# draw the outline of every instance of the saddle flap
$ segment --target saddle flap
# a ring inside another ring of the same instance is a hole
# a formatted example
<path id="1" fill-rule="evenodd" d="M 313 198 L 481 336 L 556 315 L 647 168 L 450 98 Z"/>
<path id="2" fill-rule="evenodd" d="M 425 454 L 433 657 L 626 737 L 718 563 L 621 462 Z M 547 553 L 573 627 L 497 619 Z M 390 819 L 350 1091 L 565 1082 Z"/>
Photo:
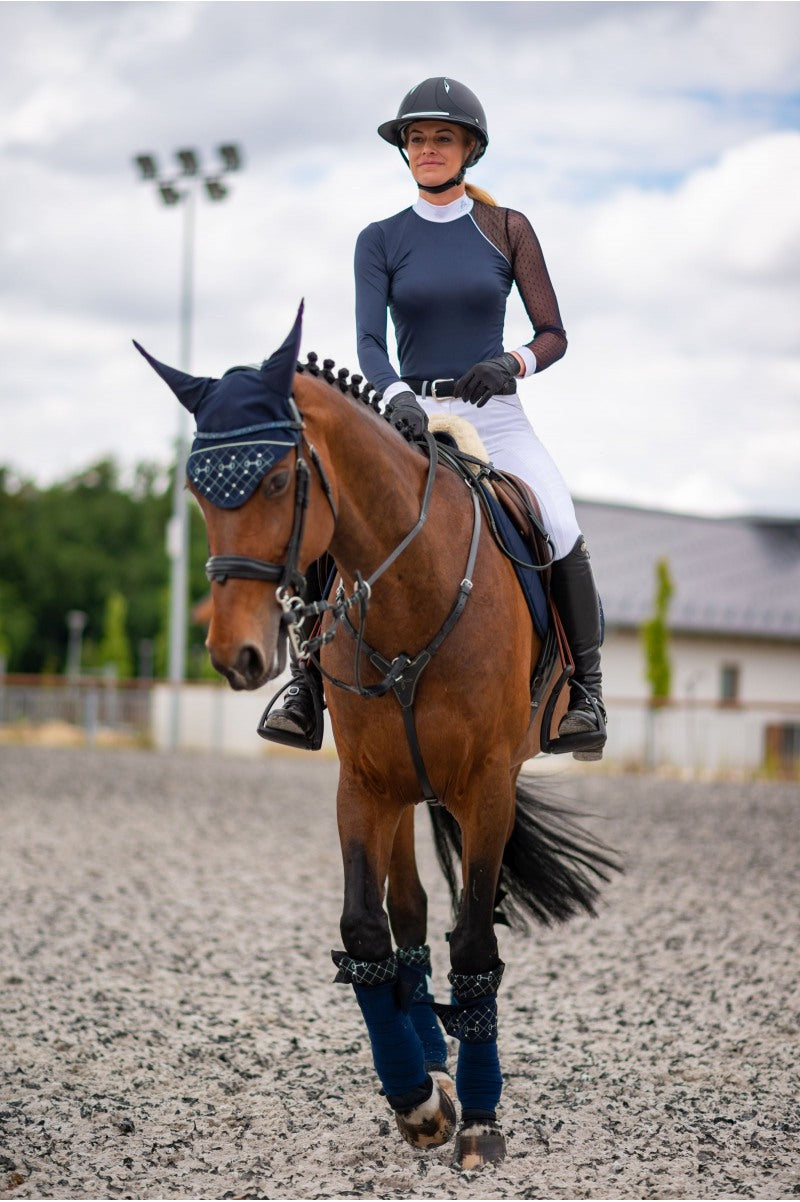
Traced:
<path id="1" fill-rule="evenodd" d="M 531 552 L 531 561 L 547 566 L 553 561 L 553 550 L 543 524 L 538 498 L 531 487 L 519 477 L 507 472 L 496 471 L 492 472 L 491 481 L 497 497 L 509 519 Z M 540 574 L 545 592 L 549 597 L 550 573 L 549 568 Z"/>

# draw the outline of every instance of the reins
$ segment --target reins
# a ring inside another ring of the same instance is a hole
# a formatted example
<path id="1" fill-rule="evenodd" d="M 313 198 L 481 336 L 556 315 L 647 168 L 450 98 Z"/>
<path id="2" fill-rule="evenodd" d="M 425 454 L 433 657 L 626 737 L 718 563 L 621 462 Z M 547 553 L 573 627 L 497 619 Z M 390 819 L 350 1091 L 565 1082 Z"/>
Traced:
<path id="1" fill-rule="evenodd" d="M 338 516 L 330 483 L 319 455 L 303 434 L 296 458 L 293 523 L 285 562 L 280 563 L 237 554 L 222 554 L 209 557 L 204 568 L 209 581 L 224 584 L 227 579 L 245 579 L 277 584 L 276 598 L 282 610 L 282 621 L 297 657 L 302 662 L 311 659 L 319 666 L 317 655 L 321 647 L 333 639 L 340 624 L 346 620 L 356 639 L 355 685 L 341 680 L 320 669 L 332 685 L 365 697 L 382 696 L 395 686 L 408 662 L 408 657 L 389 664 L 384 678 L 378 685 L 364 685 L 361 678 L 361 650 L 373 651 L 364 642 L 363 635 L 372 588 L 420 533 L 427 520 L 439 457 L 436 439 L 425 433 L 428 468 L 419 517 L 413 527 L 380 565 L 365 580 L 357 571 L 353 593 L 347 596 L 341 584 L 333 604 L 326 599 L 308 604 L 304 600 L 307 581 L 297 567 L 309 502 L 311 471 L 301 449 L 304 445 L 318 476 L 335 521 Z M 302 638 L 302 626 L 309 617 L 320 619 L 325 614 L 331 614 L 331 623 L 326 631 L 311 639 Z M 354 607 L 358 607 L 359 619 L 356 627 L 350 623 L 346 613 Z M 301 430 L 304 424 L 293 398 L 289 398 Z"/>
<path id="2" fill-rule="evenodd" d="M 521 563 L 503 543 L 480 481 L 492 478 L 493 470 L 479 460 L 440 444 L 427 429 L 419 446 L 429 460 L 418 520 L 381 564 L 366 579 L 356 571 L 353 591 L 348 595 L 341 581 L 333 601 L 327 600 L 327 587 L 320 601 L 308 603 L 305 599 L 307 580 L 297 567 L 310 498 L 312 464 L 336 522 L 338 515 L 330 482 L 318 453 L 305 436 L 303 419 L 293 399 L 289 398 L 301 436 L 296 453 L 293 519 L 285 562 L 279 563 L 242 555 L 226 554 L 211 556 L 205 566 L 208 580 L 223 584 L 229 578 L 276 583 L 276 599 L 282 610 L 281 620 L 299 663 L 313 663 L 330 685 L 364 698 L 382 697 L 392 690 L 401 708 L 408 744 L 425 801 L 438 804 L 422 757 L 413 709 L 416 692 L 422 674 L 461 616 L 473 588 L 473 579 L 484 513 L 495 543 L 510 560 Z M 468 485 L 473 507 L 473 525 L 466 567 L 453 604 L 437 634 L 414 657 L 403 651 L 390 661 L 365 640 L 365 630 L 372 589 L 420 533 L 427 521 L 438 464 L 445 462 Z M 334 639 L 341 626 L 355 640 L 353 683 L 337 678 L 323 668 L 318 657 L 323 647 Z M 377 684 L 365 685 L 362 678 L 363 656 L 384 676 Z M 310 619 L 315 619 L 312 635 L 303 638 L 303 625 Z M 324 373 L 330 383 L 334 382 L 326 360 Z M 549 565 L 523 564 L 541 571 Z M 329 618 L 325 631 L 320 628 L 324 617 Z M 470 464 L 478 470 L 476 476 L 468 469 Z M 357 617 L 351 620 L 350 611 L 357 610 Z M 335 381 L 344 390 L 342 378 Z"/>
<path id="3" fill-rule="evenodd" d="M 419 516 L 414 526 L 380 565 L 365 580 L 357 571 L 354 591 L 348 597 L 341 583 L 333 603 L 325 599 L 309 604 L 294 604 L 296 598 L 291 599 L 291 612 L 284 611 L 284 618 L 295 652 L 301 660 L 311 660 L 329 682 L 336 687 L 366 698 L 383 696 L 396 687 L 411 658 L 401 655 L 391 662 L 382 659 L 384 679 L 375 685 L 364 685 L 361 675 L 362 651 L 371 656 L 377 653 L 365 642 L 364 635 L 369 602 L 374 584 L 383 576 L 421 531 L 427 520 L 439 458 L 437 441 L 427 432 L 425 438 L 428 461 L 426 480 Z M 342 623 L 356 641 L 353 685 L 332 675 L 322 668 L 318 656 L 322 647 L 332 641 Z M 307 639 L 299 639 L 300 627 L 309 616 L 320 619 L 327 614 L 332 618 L 327 630 Z M 350 621 L 347 612 L 357 606 L 359 615 L 357 626 Z"/>
<path id="4" fill-rule="evenodd" d="M 368 655 L 371 663 L 379 670 L 387 673 L 384 681 L 392 680 L 391 687 L 400 705 L 408 743 L 425 801 L 431 804 L 441 804 L 431 785 L 420 749 L 413 709 L 417 686 L 422 673 L 457 622 L 463 611 L 473 587 L 473 577 L 481 531 L 481 511 L 476 489 L 465 479 L 470 488 L 473 504 L 473 529 L 465 574 L 460 584 L 456 601 L 441 628 L 427 646 L 412 659 L 407 653 L 401 653 L 391 662 L 369 646 L 363 638 L 363 627 L 357 634 L 345 613 L 345 621 L 350 633 L 357 637 L 357 665 L 363 649 Z"/>
<path id="5" fill-rule="evenodd" d="M 403 651 L 390 661 L 368 643 L 364 636 L 368 605 L 373 585 L 391 566 L 419 533 L 427 519 L 431 494 L 439 461 L 439 447 L 434 437 L 426 430 L 424 440 L 429 462 L 425 490 L 417 523 L 388 557 L 365 582 L 358 573 L 355 592 L 348 598 L 341 583 L 334 605 L 324 599 L 309 606 L 298 606 L 291 620 L 296 631 L 308 615 L 333 614 L 333 619 L 327 630 L 295 646 L 296 653 L 313 662 L 325 679 L 336 687 L 366 698 L 380 697 L 392 690 L 400 706 L 408 744 L 424 800 L 431 805 L 440 804 L 429 778 L 420 747 L 413 708 L 418 684 L 423 672 L 460 618 L 473 588 L 473 579 L 481 532 L 481 508 L 476 487 L 467 473 L 459 473 L 470 490 L 473 507 L 473 526 L 465 571 L 454 603 L 438 632 L 414 657 Z M 355 641 L 354 664 L 354 685 L 333 676 L 322 667 L 318 657 L 320 649 L 333 639 L 341 623 Z M 361 676 L 362 655 L 385 676 L 377 685 L 364 685 Z M 357 626 L 352 623 L 347 610 L 358 603 L 359 619 Z"/>
<path id="6" fill-rule="evenodd" d="M 530 523 L 537 528 L 544 542 L 550 546 L 550 558 L 542 563 L 519 559 L 507 546 L 499 529 L 485 490 L 482 486 L 477 489 L 484 515 L 495 543 L 503 555 L 521 569 L 544 573 L 550 569 L 555 558 L 550 537 L 544 528 L 538 515 L 534 513 L 514 477 L 499 471 L 490 464 L 466 452 L 442 446 L 439 455 L 459 475 L 467 479 L 467 471 L 477 484 L 486 481 L 489 486 L 495 481 L 502 481 L 513 490 Z"/>

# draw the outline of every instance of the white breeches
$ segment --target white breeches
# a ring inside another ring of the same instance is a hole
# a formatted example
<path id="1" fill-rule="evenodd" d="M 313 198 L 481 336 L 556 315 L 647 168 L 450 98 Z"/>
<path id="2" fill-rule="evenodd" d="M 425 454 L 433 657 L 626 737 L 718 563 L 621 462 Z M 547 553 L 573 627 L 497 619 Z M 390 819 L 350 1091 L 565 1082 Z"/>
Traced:
<path id="1" fill-rule="evenodd" d="M 552 540 L 556 559 L 561 559 L 571 551 L 580 534 L 573 502 L 565 482 L 550 455 L 536 435 L 522 408 L 518 395 L 494 396 L 481 409 L 457 399 L 440 401 L 417 398 L 428 415 L 449 414 L 467 419 L 474 426 L 483 442 L 495 467 L 513 473 L 530 485 L 539 500 L 543 522 Z"/>

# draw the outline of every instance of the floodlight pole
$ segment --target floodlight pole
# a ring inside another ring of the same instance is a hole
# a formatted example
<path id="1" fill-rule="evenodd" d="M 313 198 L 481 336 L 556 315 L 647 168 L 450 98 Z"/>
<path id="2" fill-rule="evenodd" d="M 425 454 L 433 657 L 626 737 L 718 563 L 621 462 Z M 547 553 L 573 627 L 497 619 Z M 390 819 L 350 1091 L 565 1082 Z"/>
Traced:
<path id="1" fill-rule="evenodd" d="M 172 513 L 167 539 L 171 570 L 170 585 L 169 655 L 168 672 L 173 688 L 171 714 L 170 747 L 178 746 L 180 713 L 179 688 L 185 678 L 186 654 L 186 635 L 188 620 L 189 530 L 188 498 L 185 486 L 185 466 L 188 456 L 190 440 L 190 415 L 181 404 L 179 411 Z M 188 373 L 191 369 L 196 189 L 189 186 L 183 194 L 183 229 L 180 314 L 180 369 Z"/>
<path id="2" fill-rule="evenodd" d="M 242 168 L 241 152 L 234 143 L 218 147 L 222 165 L 213 172 L 204 172 L 195 151 L 188 149 L 178 150 L 175 155 L 180 165 L 179 184 L 160 175 L 155 159 L 151 154 L 139 154 L 135 159 L 142 178 L 156 182 L 163 203 L 170 206 L 183 204 L 183 223 L 180 312 L 180 369 L 188 373 L 191 369 L 194 282 L 194 266 L 197 186 L 203 184 L 211 202 L 224 199 L 228 190 L 220 181 L 220 175 Z M 184 477 L 190 442 L 190 421 L 188 412 L 181 406 L 176 444 L 175 473 L 172 514 L 167 529 L 167 548 L 170 561 L 170 601 L 168 669 L 172 695 L 170 711 L 169 746 L 174 750 L 180 743 L 180 695 L 185 676 L 189 562 L 189 509 Z"/>

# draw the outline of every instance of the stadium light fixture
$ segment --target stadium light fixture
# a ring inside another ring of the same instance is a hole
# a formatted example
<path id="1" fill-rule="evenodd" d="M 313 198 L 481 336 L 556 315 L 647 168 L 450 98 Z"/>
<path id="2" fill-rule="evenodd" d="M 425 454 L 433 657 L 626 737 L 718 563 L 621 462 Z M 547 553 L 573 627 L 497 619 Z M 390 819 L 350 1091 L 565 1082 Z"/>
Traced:
<path id="1" fill-rule="evenodd" d="M 154 181 L 162 202 L 170 208 L 182 204 L 184 216 L 180 324 L 180 366 L 185 372 L 190 372 L 193 301 L 195 203 L 197 188 L 202 185 L 210 201 L 222 201 L 230 192 L 219 176 L 242 168 L 242 154 L 237 144 L 228 143 L 217 148 L 221 164 L 207 173 L 203 168 L 201 158 L 194 149 L 183 147 L 174 152 L 181 169 L 179 177 L 161 175 L 154 155 L 148 152 L 137 154 L 134 161 L 143 180 Z M 167 545 L 170 562 L 169 680 L 173 686 L 169 743 L 172 748 L 178 748 L 180 734 L 180 686 L 185 678 L 188 601 L 189 515 L 186 490 L 184 486 L 184 469 L 189 447 L 186 410 L 181 409 L 177 447 L 172 516 L 167 528 Z"/>

